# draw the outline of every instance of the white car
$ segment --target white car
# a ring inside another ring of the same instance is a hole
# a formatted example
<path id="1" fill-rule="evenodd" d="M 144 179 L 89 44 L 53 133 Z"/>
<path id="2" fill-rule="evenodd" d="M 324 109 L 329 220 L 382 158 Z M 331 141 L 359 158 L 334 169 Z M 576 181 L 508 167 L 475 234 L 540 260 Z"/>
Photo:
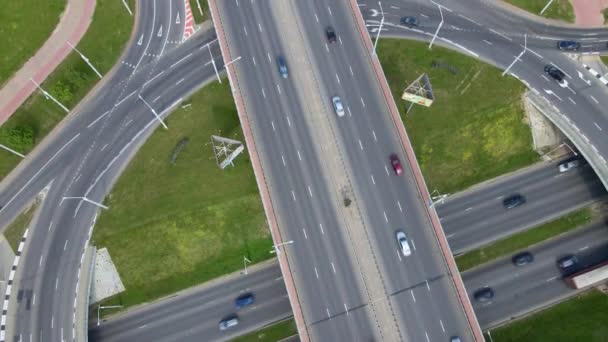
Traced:
<path id="1" fill-rule="evenodd" d="M 344 108 L 342 103 L 340 97 L 336 96 L 333 96 L 331 100 L 333 104 L 336 114 L 340 117 L 344 116 Z"/>
<path id="2" fill-rule="evenodd" d="M 398 231 L 396 234 L 396 238 L 399 245 L 400 250 L 403 255 L 404 256 L 408 257 L 407 256 L 411 255 L 411 251 L 409 243 L 406 234 L 402 231 Z"/>
<path id="3" fill-rule="evenodd" d="M 576 159 L 573 160 L 565 161 L 559 164 L 559 172 L 562 173 L 570 170 L 579 166 L 580 166 L 580 160 Z"/>

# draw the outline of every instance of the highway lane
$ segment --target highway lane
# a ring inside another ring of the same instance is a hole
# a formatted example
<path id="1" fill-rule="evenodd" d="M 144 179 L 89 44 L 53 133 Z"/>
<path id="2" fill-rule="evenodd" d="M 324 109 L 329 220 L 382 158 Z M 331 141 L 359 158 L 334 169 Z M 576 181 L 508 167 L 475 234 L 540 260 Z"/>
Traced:
<path id="1" fill-rule="evenodd" d="M 150 334 L 150 330 L 158 333 L 156 341 L 173 341 L 175 336 L 192 329 L 209 341 L 227 340 L 228 336 L 218 334 L 216 323 L 222 312 L 230 311 L 235 296 L 244 288 L 250 284 L 261 284 L 260 293 L 255 304 L 264 305 L 264 310 L 256 312 L 255 317 L 248 316 L 243 318 L 244 328 L 238 325 L 231 337 L 264 327 L 271 319 L 280 320 L 291 316 L 292 312 L 288 303 L 277 303 L 272 298 L 286 296 L 285 288 L 273 280 L 273 276 L 262 275 L 271 272 L 281 274 L 277 262 L 266 265 L 261 271 L 251 271 L 248 276 L 232 277 L 213 285 L 213 299 L 209 298 L 207 287 L 202 287 L 184 294 L 179 294 L 176 301 L 172 298 L 155 303 L 105 321 L 97 328 L 92 326 L 90 335 L 91 341 L 128 341 L 139 340 Z M 495 289 L 495 297 L 492 303 L 485 305 L 475 303 L 476 314 L 484 330 L 553 304 L 581 292 L 567 287 L 561 279 L 561 274 L 556 265 L 556 260 L 565 254 L 574 253 L 580 258 L 581 266 L 593 264 L 608 257 L 608 226 L 604 223 L 598 223 L 535 246 L 529 249 L 535 256 L 534 263 L 524 267 L 517 267 L 512 264 L 510 256 L 492 262 L 464 273 L 465 284 L 471 296 L 476 289 L 488 285 Z M 176 322 L 181 318 L 187 320 L 188 324 L 184 326 Z M 250 281 L 247 277 L 255 277 L 254 281 Z M 266 296 L 270 292 L 272 297 Z"/>
<path id="2" fill-rule="evenodd" d="M 378 325 L 383 334 L 397 333 L 400 339 L 446 338 L 450 334 L 468 335 L 466 325 L 448 279 L 432 234 L 428 229 L 414 228 L 409 232 L 417 250 L 409 262 L 399 257 L 395 244 L 394 230 L 404 227 L 428 227 L 423 206 L 417 197 L 411 175 L 401 178 L 392 176 L 387 167 L 389 153 L 400 150 L 387 109 L 378 98 L 380 92 L 375 88 L 368 60 L 360 57 L 364 50 L 357 35 L 345 4 L 297 2 L 294 9 L 302 23 L 296 22 L 304 33 L 305 53 L 296 55 L 300 59 L 290 59 L 290 49 L 284 49 L 291 69 L 290 78 L 295 77 L 301 93 L 306 93 L 295 71 L 303 58 L 313 59 L 309 64 L 316 81 L 312 85 L 315 92 L 308 100 L 322 99 L 323 119 L 301 110 L 298 105 L 271 110 L 268 104 L 279 92 L 264 91 L 275 88 L 277 75 L 272 56 L 278 53 L 272 42 L 277 40 L 276 31 L 288 36 L 283 26 L 269 29 L 270 20 L 260 20 L 264 13 L 273 13 L 277 8 L 266 8 L 266 2 L 251 4 L 242 2 L 238 4 L 221 4 L 222 24 L 230 38 L 230 58 L 243 57 L 235 64 L 237 83 L 246 90 L 245 101 L 260 101 L 246 108 L 255 128 L 260 129 L 258 146 L 263 146 L 262 164 L 274 177 L 267 177 L 279 200 L 275 200 L 283 216 L 289 216 L 291 208 L 284 203 L 295 202 L 299 195 L 306 192 L 307 184 L 298 185 L 297 180 L 308 180 L 301 166 L 293 167 L 288 157 L 295 158 L 296 153 L 273 152 L 273 146 L 304 146 L 312 141 L 277 141 L 276 134 L 267 121 L 281 122 L 283 113 L 289 113 L 290 117 L 304 117 L 317 129 L 316 137 L 327 138 L 332 146 L 324 146 L 346 160 L 346 166 L 337 166 L 348 179 L 344 183 L 354 193 L 363 213 L 363 236 L 370 236 L 373 266 L 381 281 L 379 293 L 389 299 L 388 315 L 396 316 L 397 329 Z M 305 283 L 297 289 L 305 304 L 304 314 L 314 337 L 321 338 L 337 333 L 346 333 L 335 319 L 346 314 L 353 316 L 352 311 L 339 309 L 337 315 L 324 303 L 331 303 L 326 297 L 362 300 L 353 285 L 346 286 L 339 284 L 357 284 L 330 277 L 317 271 L 316 265 L 327 263 L 326 253 L 346 253 L 334 247 L 335 241 L 324 239 L 325 249 L 312 248 L 302 238 L 301 222 L 295 221 L 284 228 L 282 240 L 297 240 L 286 249 L 291 267 L 295 268 L 296 284 Z M 338 122 L 327 99 L 335 93 L 342 95 L 349 114 Z M 338 44 L 326 46 L 323 30 L 325 23 L 332 23 L 338 30 Z M 273 185 L 275 177 L 279 178 L 286 166 L 296 185 Z M 368 334 L 368 330 L 348 319 L 349 333 Z M 347 254 L 345 263 L 335 263 L 336 268 L 347 270 L 340 277 L 351 273 Z M 368 112 L 382 113 L 372 126 Z M 301 276 L 301 269 L 309 270 L 314 266 L 315 274 Z M 331 172 L 330 179 L 336 184 L 341 176 Z M 396 192 L 393 185 L 406 186 L 407 190 Z M 312 183 L 315 203 L 319 187 Z M 346 234 L 362 234 L 351 226 Z M 326 234 L 316 231 L 317 236 L 306 234 L 305 240 Z M 292 129 L 287 128 L 291 135 L 303 134 Z M 328 125 L 331 131 L 317 132 Z M 305 210 L 298 198 L 298 210 Z M 366 289 L 370 281 L 364 273 Z M 412 312 L 412 306 L 425 309 Z M 323 292 L 316 288 L 323 281 Z M 354 82 L 352 69 L 358 72 Z M 333 139 L 340 139 L 340 144 L 334 145 Z M 316 212 L 301 216 L 315 217 Z M 410 215 L 406 220 L 403 207 Z M 307 127 L 305 122 L 295 127 Z M 369 159 L 366 154 L 377 156 Z M 263 32 L 262 38 L 256 37 Z"/>
<path id="3" fill-rule="evenodd" d="M 332 202 L 335 196 L 321 172 L 321 164 L 316 155 L 311 134 L 306 128 L 309 123 L 305 119 L 306 113 L 301 107 L 306 103 L 295 90 L 298 85 L 307 81 L 299 75 L 305 75 L 306 61 L 296 59 L 296 54 L 287 49 L 277 36 L 279 29 L 274 23 L 274 10 L 288 11 L 284 7 L 269 8 L 266 2 L 221 3 L 222 11 L 230 15 L 234 21 L 243 24 L 242 28 L 231 27 L 229 33 L 244 51 L 236 50 L 231 57 L 242 56 L 236 64 L 239 87 L 252 90 L 247 92 L 247 99 L 256 110 L 247 114 L 257 136 L 256 147 L 264 150 L 264 163 L 273 194 L 273 204 L 281 214 L 280 219 L 293 229 L 283 233 L 283 241 L 296 241 L 284 248 L 288 255 L 293 251 L 304 257 L 289 262 L 295 269 L 295 278 L 310 285 L 298 292 L 309 291 L 307 297 L 319 299 L 311 300 L 306 313 L 312 322 L 324 323 L 328 318 L 344 327 L 341 332 L 354 338 L 356 333 L 363 337 L 375 334 L 374 328 L 368 324 L 368 310 L 361 294 L 361 275 L 348 271 L 352 262 L 345 250 L 348 246 L 335 228 L 340 225 Z M 278 54 L 285 54 L 290 70 L 290 78 L 282 81 L 277 72 L 275 59 Z M 347 309 L 351 320 L 344 319 Z M 290 17 L 281 17 L 286 21 Z M 241 71 L 246 77 L 240 77 Z"/>
<path id="4" fill-rule="evenodd" d="M 581 291 L 570 289 L 562 280 L 562 274 L 556 263 L 559 258 L 568 254 L 575 254 L 579 259 L 581 268 L 595 264 L 608 258 L 608 228 L 603 221 L 585 228 L 561 236 L 556 239 L 528 248 L 535 256 L 534 262 L 530 265 L 519 267 L 513 265 L 510 256 L 495 261 L 463 273 L 463 277 L 470 295 L 480 288 L 489 285 L 494 291 L 496 297 L 489 303 L 478 303 L 473 301 L 476 312 L 481 325 L 486 329 L 524 315 L 532 311 L 548 306 Z"/>
<path id="5" fill-rule="evenodd" d="M 506 68 L 513 62 L 523 49 L 523 33 L 530 33 L 527 52 L 510 68 L 510 74 L 518 78 L 529 88 L 558 109 L 583 145 L 577 146 L 600 175 L 607 173 L 608 143 L 605 137 L 605 132 L 608 128 L 608 118 L 602 109 L 606 107 L 608 88 L 583 67 L 576 54 L 567 54 L 557 50 L 556 44 L 562 35 L 568 32 L 572 35 L 577 34 L 587 52 L 605 50 L 606 30 L 594 30 L 555 28 L 545 24 L 534 24 L 529 20 L 502 10 L 503 14 L 499 16 L 489 16 L 483 11 L 488 7 L 475 1 L 471 3 L 457 2 L 445 2 L 443 12 L 445 20 L 436 43 L 443 45 L 491 63 L 502 69 Z M 395 0 L 383 3 L 386 15 L 386 29 L 385 36 L 430 40 L 439 24 L 440 20 L 438 7 L 429 2 L 406 2 Z M 377 2 L 361 2 L 361 10 L 368 20 L 370 30 L 375 32 L 379 23 Z M 568 87 L 561 87 L 543 72 L 545 65 L 555 64 L 567 74 Z M 420 27 L 411 29 L 398 25 L 401 15 L 416 15 L 421 17 L 422 23 Z M 555 34 L 547 37 L 552 30 Z"/>
<path id="6" fill-rule="evenodd" d="M 89 229 L 97 208 L 79 201 L 61 200 L 66 196 L 85 196 L 99 201 L 109 190 L 117 176 L 138 146 L 157 124 L 155 117 L 141 101 L 130 102 L 129 89 L 146 90 L 145 94 L 161 96 L 155 105 L 160 115 L 166 115 L 169 106 L 214 77 L 213 69 L 204 63 L 209 60 L 209 52 L 204 42 L 213 40 L 213 32 L 208 30 L 175 49 L 166 48 L 167 41 L 180 41 L 183 28 L 180 24 L 174 24 L 173 30 L 167 29 L 174 19 L 166 14 L 183 9 L 183 1 L 164 2 L 146 2 L 152 7 L 159 5 L 157 23 L 151 26 L 154 17 L 148 16 L 148 34 L 156 33 L 153 44 L 148 44 L 137 70 L 125 64 L 117 71 L 117 77 L 110 80 L 100 91 L 101 96 L 86 104 L 50 138 L 51 143 L 42 145 L 42 153 L 34 154 L 20 166 L 20 175 L 4 179 L 1 197 L 7 202 L 0 215 L 4 219 L 17 214 L 20 204 L 25 202 L 46 185 L 52 183 L 43 206 L 41 218 L 31 232 L 19 269 L 14 291 L 27 294 L 27 301 L 11 301 L 9 309 L 9 330 L 14 323 L 14 331 L 9 331 L 9 336 L 44 336 L 52 340 L 75 338 L 74 325 L 81 324 L 75 320 L 73 302 L 78 285 L 80 256 L 89 237 Z M 194 57 L 187 63 L 173 65 L 186 56 Z M 219 53 L 216 42 L 212 49 L 220 66 Z M 159 37 L 157 32 L 161 25 L 166 25 L 165 34 Z M 160 55 L 167 56 L 164 60 L 153 58 L 146 62 L 147 58 Z M 164 69 L 173 71 L 162 75 L 157 74 Z"/>
<path id="7" fill-rule="evenodd" d="M 286 312 L 291 312 L 289 302 L 279 267 L 274 262 L 250 268 L 247 275 L 235 274 L 213 281 L 207 285 L 178 293 L 158 302 L 128 311 L 98 325 L 95 317 L 90 317 L 89 341 L 202 341 L 227 340 L 256 329 L 260 326 L 272 323 L 284 318 Z M 235 312 L 234 301 L 237 296 L 244 293 L 255 293 L 255 304 L 238 311 L 239 323 L 235 328 L 222 332 L 218 329 L 218 323 L 221 318 Z"/>
<path id="8" fill-rule="evenodd" d="M 558 162 L 542 163 L 475 187 L 467 191 L 448 197 L 444 203 L 436 207 L 453 253 L 457 255 L 499 239 L 530 228 L 570 212 L 606 198 L 607 193 L 601 182 L 588 164 L 564 173 L 558 171 Z M 526 197 L 527 203 L 514 209 L 506 209 L 503 205 L 503 198 L 518 193 Z"/>

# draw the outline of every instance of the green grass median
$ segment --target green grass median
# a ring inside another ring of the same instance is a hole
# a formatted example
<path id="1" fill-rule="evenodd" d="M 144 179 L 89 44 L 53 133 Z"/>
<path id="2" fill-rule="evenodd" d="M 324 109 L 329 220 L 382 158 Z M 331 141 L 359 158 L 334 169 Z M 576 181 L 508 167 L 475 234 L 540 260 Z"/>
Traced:
<path id="1" fill-rule="evenodd" d="M 107 73 L 116 62 L 129 38 L 133 24 L 133 17 L 129 15 L 121 1 L 109 0 L 97 0 L 92 22 L 84 36 L 77 47 L 103 75 Z M 29 152 L 66 116 L 66 112 L 39 92 L 34 92 L 0 129 L 0 143 L 12 148 L 24 154 Z M 74 51 L 53 71 L 41 86 L 70 109 L 74 108 L 100 79 Z M 22 159 L 5 151 L 0 151 L 0 180 L 4 178 Z M 129 5 L 134 9 L 134 0 L 128 0 Z"/>
<path id="2" fill-rule="evenodd" d="M 294 319 L 289 319 L 284 321 L 270 325 L 259 330 L 242 336 L 231 340 L 231 342 L 273 342 L 280 341 L 286 338 L 293 336 L 297 334 L 297 328 Z"/>
<path id="3" fill-rule="evenodd" d="M 211 16 L 208 9 L 208 4 L 207 0 L 189 0 L 190 5 L 194 20 L 196 24 L 201 24 L 203 21 L 208 20 L 212 17 Z M 200 11 L 199 8 L 199 3 L 200 5 Z M 202 15 L 201 13 L 202 10 Z"/>
<path id="4" fill-rule="evenodd" d="M 0 59 L 0 88 L 4 85 L 42 46 L 59 23 L 60 17 L 66 6 L 66 0 L 50 0 L 46 1 L 32 0 L 21 0 L 17 1 L 3 1 L 0 13 L 0 51 L 2 51 Z"/>
<path id="5" fill-rule="evenodd" d="M 554 0 L 542 15 L 542 16 L 547 18 L 561 20 L 566 22 L 573 23 L 575 19 L 573 8 L 569 0 Z M 541 10 L 546 6 L 549 0 L 503 0 L 509 3 L 536 15 L 540 15 Z"/>
<path id="6" fill-rule="evenodd" d="M 4 232 L 4 236 L 13 250 L 15 253 L 22 238 L 25 231 L 29 226 L 38 207 L 38 203 L 36 202 L 27 207 L 12 223 L 11 222 Z"/>
<path id="7" fill-rule="evenodd" d="M 521 98 L 525 88 L 519 81 L 511 77 L 502 77 L 500 70 L 461 53 L 435 46 L 429 51 L 427 43 L 383 38 L 379 43 L 378 54 L 429 188 L 432 192 L 436 189 L 443 193 L 453 193 L 480 182 L 531 164 L 538 160 L 538 156 L 532 149 L 532 140 L 529 126 L 524 123 L 524 112 Z M 430 108 L 415 105 L 409 114 L 405 114 L 409 103 L 401 99 L 403 89 L 423 73 L 428 73 L 436 99 Z"/>
<path id="8" fill-rule="evenodd" d="M 549 222 L 528 230 L 521 232 L 478 249 L 473 250 L 458 256 L 455 259 L 461 273 L 474 267 L 501 257 L 511 254 L 548 239 L 580 227 L 592 221 L 593 215 L 590 208 L 584 208 Z"/>
<path id="9" fill-rule="evenodd" d="M 603 342 L 608 341 L 608 325 L 606 321 L 608 314 L 608 296 L 594 289 L 525 318 L 490 331 L 493 342 L 543 342 L 547 341 L 556 342 Z M 486 341 L 490 341 L 489 337 L 486 333 Z"/>
<path id="10" fill-rule="evenodd" d="M 101 214 L 94 229 L 93 242 L 98 248 L 107 247 L 126 288 L 125 292 L 106 302 L 128 306 L 149 301 L 238 270 L 243 267 L 243 256 L 256 263 L 271 258 L 272 244 L 251 164 L 246 151 L 236 158 L 235 166 L 220 170 L 215 161 L 210 140 L 212 134 L 244 141 L 228 82 L 210 84 L 186 101 L 186 108 L 179 108 L 166 119 L 169 130 L 157 129 L 141 148 L 119 179 L 105 203 L 111 208 Z M 174 165 L 169 161 L 176 156 Z"/>

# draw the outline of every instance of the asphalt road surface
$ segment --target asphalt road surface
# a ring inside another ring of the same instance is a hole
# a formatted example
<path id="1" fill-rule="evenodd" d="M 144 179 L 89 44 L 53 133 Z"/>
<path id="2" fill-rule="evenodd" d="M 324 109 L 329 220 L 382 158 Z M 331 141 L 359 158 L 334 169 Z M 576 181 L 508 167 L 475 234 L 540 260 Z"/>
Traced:
<path id="1" fill-rule="evenodd" d="M 291 309 L 279 267 L 273 262 L 249 270 L 248 275 L 238 274 L 214 281 L 203 287 L 181 292 L 167 299 L 129 311 L 115 319 L 104 322 L 97 326 L 96 317 L 91 317 L 91 328 L 89 332 L 89 341 L 190 341 L 194 342 L 224 340 L 233 338 L 284 318 L 286 312 L 291 313 Z M 221 318 L 235 312 L 235 297 L 245 293 L 254 293 L 255 303 L 238 311 L 239 325 L 222 333 L 218 328 L 218 323 Z"/>
<path id="2" fill-rule="evenodd" d="M 154 1 L 141 2 L 138 22 L 133 43 L 124 55 L 116 72 L 107 79 L 97 94 L 84 103 L 41 144 L 10 176 L 3 180 L 0 195 L 3 207 L 0 211 L 0 222 L 6 223 L 16 216 L 24 205 L 46 186 L 47 190 L 38 222 L 31 227 L 15 280 L 8 310 L 7 335 L 9 339 L 57 341 L 73 340 L 77 326 L 85 327 L 84 317 L 75 316 L 75 303 L 76 291 L 84 288 L 78 283 L 81 258 L 98 210 L 95 205 L 76 199 L 63 199 L 67 197 L 86 197 L 93 201 L 101 202 L 137 148 L 159 123 L 153 112 L 164 118 L 175 103 L 216 76 L 212 67 L 205 64 L 213 53 L 219 66 L 223 66 L 213 31 L 208 29 L 182 44 L 183 20 L 178 23 L 176 19 L 178 13 L 184 19 L 184 1 Z M 136 42 L 143 36 L 141 45 Z"/>
<path id="3" fill-rule="evenodd" d="M 601 182 L 588 164 L 561 174 L 558 170 L 558 162 L 539 164 L 511 175 L 505 176 L 469 190 L 449 197 L 444 204 L 438 206 L 437 210 L 453 253 L 457 255 L 513 234 L 530 228 L 595 202 L 606 198 L 607 193 Z M 504 198 L 514 194 L 520 194 L 525 197 L 527 202 L 522 206 L 507 210 L 503 204 Z"/>

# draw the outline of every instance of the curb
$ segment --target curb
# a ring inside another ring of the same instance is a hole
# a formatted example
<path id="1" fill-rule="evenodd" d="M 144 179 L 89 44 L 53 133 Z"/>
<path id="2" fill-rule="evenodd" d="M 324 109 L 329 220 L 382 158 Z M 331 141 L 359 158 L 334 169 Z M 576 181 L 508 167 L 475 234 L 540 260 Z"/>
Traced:
<path id="1" fill-rule="evenodd" d="M 8 309 L 11 291 L 15 275 L 20 259 L 26 241 L 28 236 L 29 228 L 27 228 L 24 233 L 19 244 L 13 264 L 11 269 L 7 283 L 3 305 L 2 310 L 2 314 L 0 324 L 0 342 L 5 342 L 6 326 Z"/>

